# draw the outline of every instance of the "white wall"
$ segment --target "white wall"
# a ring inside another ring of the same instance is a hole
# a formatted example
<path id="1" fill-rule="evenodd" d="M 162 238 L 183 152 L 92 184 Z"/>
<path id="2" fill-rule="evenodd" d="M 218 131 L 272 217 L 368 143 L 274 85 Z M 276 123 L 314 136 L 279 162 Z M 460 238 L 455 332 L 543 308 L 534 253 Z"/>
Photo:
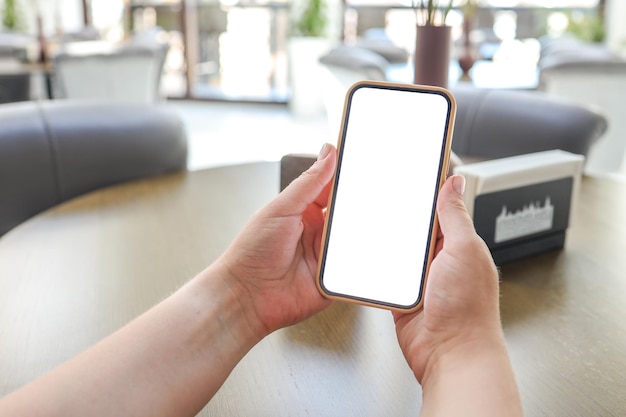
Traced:
<path id="1" fill-rule="evenodd" d="M 619 52 L 626 57 L 626 25 L 623 23 L 626 22 L 626 1 L 622 0 L 607 0 L 606 11 L 606 43 L 611 49 Z"/>
<path id="2" fill-rule="evenodd" d="M 622 0 L 607 0 L 605 17 L 606 15 L 606 45 L 611 49 L 626 57 L 626 25 L 623 24 L 626 22 L 626 1 Z M 625 153 L 622 160 L 621 174 L 626 176 L 626 153 Z"/>

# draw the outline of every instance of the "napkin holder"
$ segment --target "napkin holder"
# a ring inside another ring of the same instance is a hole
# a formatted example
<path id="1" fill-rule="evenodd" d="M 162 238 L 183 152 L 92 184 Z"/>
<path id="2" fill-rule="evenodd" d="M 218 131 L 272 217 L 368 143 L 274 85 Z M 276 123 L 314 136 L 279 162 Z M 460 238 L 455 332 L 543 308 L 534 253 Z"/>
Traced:
<path id="1" fill-rule="evenodd" d="M 496 264 L 501 264 L 552 250 L 563 248 L 570 219 L 571 209 L 578 191 L 584 160 L 583 156 L 559 150 L 553 150 L 458 166 L 453 173 L 464 175 L 466 179 L 465 203 L 477 231 L 489 248 Z"/>

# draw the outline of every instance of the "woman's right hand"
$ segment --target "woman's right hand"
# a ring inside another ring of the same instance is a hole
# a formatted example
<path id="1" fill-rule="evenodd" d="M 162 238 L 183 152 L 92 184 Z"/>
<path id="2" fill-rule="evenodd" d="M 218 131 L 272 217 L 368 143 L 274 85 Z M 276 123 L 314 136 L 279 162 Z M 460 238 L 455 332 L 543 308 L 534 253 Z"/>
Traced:
<path id="1" fill-rule="evenodd" d="M 499 275 L 486 244 L 476 233 L 463 201 L 464 177 L 454 176 L 448 179 L 440 191 L 437 204 L 439 230 L 434 257 L 427 279 L 423 309 L 411 314 L 394 313 L 398 340 L 406 359 L 423 388 L 424 400 L 422 415 L 494 415 L 521 416 L 521 406 L 502 331 L 499 312 Z M 499 404 L 507 409 L 499 409 Z"/>

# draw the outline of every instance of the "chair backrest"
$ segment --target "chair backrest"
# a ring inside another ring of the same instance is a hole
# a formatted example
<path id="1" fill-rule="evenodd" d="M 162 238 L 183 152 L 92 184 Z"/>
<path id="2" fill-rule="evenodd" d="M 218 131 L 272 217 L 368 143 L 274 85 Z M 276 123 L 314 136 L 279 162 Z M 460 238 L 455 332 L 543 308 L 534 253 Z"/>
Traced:
<path id="1" fill-rule="evenodd" d="M 13 49 L 7 48 L 3 48 L 0 42 L 0 104 L 7 103 L 30 100 L 31 98 L 31 73 L 24 69 L 24 64 L 16 57 Z"/>
<path id="2" fill-rule="evenodd" d="M 24 73 L 18 73 L 6 74 L 0 73 L 0 104 L 13 102 L 26 101 L 31 99 L 31 75 L 26 72 Z"/>
<path id="3" fill-rule="evenodd" d="M 604 114 L 597 109 L 565 99 L 548 95 L 543 92 L 478 88 L 458 82 L 451 90 L 457 101 L 457 115 L 452 146 L 452 150 L 460 157 L 472 157 L 469 159 L 490 159 L 555 149 L 559 149 L 587 156 L 595 142 L 607 131 L 607 120 Z M 373 74 L 364 70 L 376 67 L 368 55 L 368 60 L 361 64 L 334 59 L 332 64 L 326 64 L 329 80 L 325 85 L 328 90 L 326 103 L 330 132 L 338 131 L 346 90 L 356 81 L 381 79 L 380 71 Z M 351 61 L 347 54 L 344 60 Z"/>
<path id="4" fill-rule="evenodd" d="M 608 130 L 601 140 L 592 148 L 585 168 L 587 172 L 602 174 L 611 173 L 626 172 L 626 119 L 623 109 L 626 90 L 626 61 L 609 59 L 605 60 L 584 60 L 576 61 L 570 58 L 569 61 L 554 62 L 543 66 L 540 72 L 540 89 L 549 95 L 569 99 L 586 106 L 594 106 L 608 118 Z"/>
<path id="5" fill-rule="evenodd" d="M 167 32 L 161 29 L 148 29 L 134 34 L 130 39 L 121 49 L 128 52 L 138 49 L 148 49 L 153 51 L 156 56 L 158 71 L 156 82 L 157 82 L 156 89 L 157 93 L 160 93 L 161 85 L 161 81 L 170 47 Z"/>
<path id="6" fill-rule="evenodd" d="M 62 100 L 58 101 L 17 103 L 0 105 L 0 206 L 0 236 L 30 217 L 48 208 L 74 197 L 99 188 L 130 180 L 186 169 L 187 157 L 187 145 L 186 134 L 179 115 L 164 106 L 153 105 L 88 101 Z"/>
<path id="7" fill-rule="evenodd" d="M 521 91 L 490 89 L 484 89 L 468 86 L 458 85 L 451 89 L 457 101 L 457 116 L 452 145 L 452 149 L 462 158 L 466 156 L 483 159 L 492 159 L 548 150 L 558 149 L 586 156 L 595 142 L 603 135 L 607 128 L 607 121 L 604 115 L 593 108 L 537 91 Z"/>
<path id="8" fill-rule="evenodd" d="M 322 95 L 327 114 L 330 132 L 338 132 L 342 114 L 346 90 L 357 81 L 367 80 L 382 81 L 386 80 L 386 72 L 389 62 L 382 55 L 362 47 L 340 45 L 333 48 L 319 59 L 323 72 L 323 86 Z"/>
<path id="9" fill-rule="evenodd" d="M 137 48 L 120 49 L 107 53 L 77 55 L 62 53 L 54 57 L 55 98 L 78 99 L 90 99 L 134 103 L 154 103 L 161 99 L 159 89 L 163 58 L 160 51 L 147 48 Z"/>

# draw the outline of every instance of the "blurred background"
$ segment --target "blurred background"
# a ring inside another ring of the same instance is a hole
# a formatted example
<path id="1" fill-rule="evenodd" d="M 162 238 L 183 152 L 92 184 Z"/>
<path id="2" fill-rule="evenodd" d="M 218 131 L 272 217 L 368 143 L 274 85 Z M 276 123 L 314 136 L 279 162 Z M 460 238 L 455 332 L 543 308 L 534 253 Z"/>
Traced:
<path id="1" fill-rule="evenodd" d="M 15 24 L 8 29 L 6 12 L 3 18 L 3 33 L 15 33 L 44 38 L 47 56 L 52 56 L 60 45 L 80 38 L 120 42 L 136 34 L 151 31 L 169 45 L 162 76 L 162 89 L 168 98 L 183 98 L 286 103 L 290 94 L 289 60 L 289 40 L 294 34 L 292 22 L 293 12 L 303 0 L 136 0 L 1 0 L 3 12 L 10 6 L 15 8 Z M 513 62 L 517 65 L 533 67 L 539 58 L 541 40 L 548 36 L 554 37 L 566 33 L 591 42 L 603 42 L 616 52 L 626 49 L 626 26 L 620 16 L 626 16 L 626 1 L 612 0 L 477 0 L 477 14 L 470 35 L 479 61 Z M 411 54 L 415 44 L 415 12 L 409 0 L 329 0 L 323 3 L 326 22 L 325 38 L 332 43 L 350 43 L 376 31 L 383 31 L 388 39 Z M 455 44 L 461 45 L 463 36 L 463 8 L 465 0 L 453 1 L 446 23 L 452 26 Z M 26 53 L 34 60 L 42 53 L 31 46 Z"/>

